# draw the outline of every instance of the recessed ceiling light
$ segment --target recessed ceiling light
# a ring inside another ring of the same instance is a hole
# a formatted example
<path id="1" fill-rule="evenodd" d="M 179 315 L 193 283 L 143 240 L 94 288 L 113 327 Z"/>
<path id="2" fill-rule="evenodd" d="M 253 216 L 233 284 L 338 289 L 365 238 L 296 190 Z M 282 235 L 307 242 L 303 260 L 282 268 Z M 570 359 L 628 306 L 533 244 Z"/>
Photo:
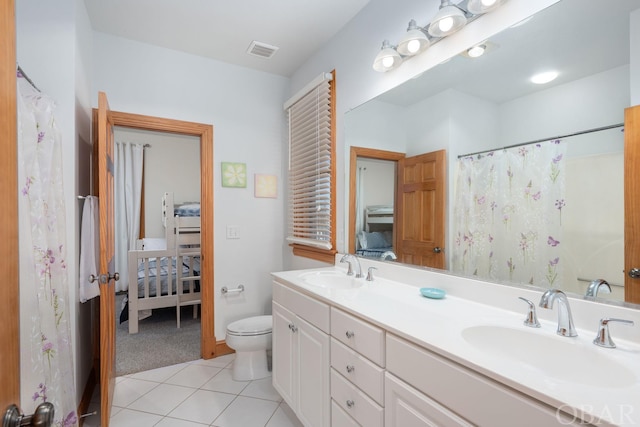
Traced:
<path id="1" fill-rule="evenodd" d="M 486 46 L 484 45 L 477 45 L 467 50 L 468 57 L 475 58 L 482 56 L 485 52 Z"/>
<path id="2" fill-rule="evenodd" d="M 558 72 L 554 71 L 547 71 L 549 72 L 545 72 L 534 75 L 530 80 L 534 83 L 537 84 L 545 84 L 550 82 L 554 80 L 558 76 Z"/>

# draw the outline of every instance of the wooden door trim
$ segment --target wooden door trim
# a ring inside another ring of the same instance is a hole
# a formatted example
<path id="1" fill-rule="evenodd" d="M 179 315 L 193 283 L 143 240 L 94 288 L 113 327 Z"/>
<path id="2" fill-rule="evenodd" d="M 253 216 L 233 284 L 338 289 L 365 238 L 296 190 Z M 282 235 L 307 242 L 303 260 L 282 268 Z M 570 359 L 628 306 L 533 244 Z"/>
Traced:
<path id="1" fill-rule="evenodd" d="M 2 31 L 0 38 L 0 108 L 0 139 L 2 147 L 2 156 L 0 156 L 0 196 L 4 206 L 0 220 L 0 269 L 3 275 L 3 282 L 0 288 L 0 300 L 3 304 L 0 333 L 0 342 L 3 346 L 0 373 L 2 384 L 0 388 L 0 408 L 5 409 L 9 404 L 20 404 L 20 345 L 19 322 L 19 263 L 18 259 L 19 247 L 18 211 L 17 141 L 17 110 L 16 63 L 15 4 L 14 0 L 0 2 L 0 27 Z"/>
<path id="2" fill-rule="evenodd" d="M 639 203 L 637 195 L 640 188 L 638 166 L 640 159 L 640 105 L 625 109 L 624 133 L 624 234 L 625 246 L 624 250 L 625 256 L 624 266 L 625 276 L 625 302 L 640 303 L 640 280 L 629 277 L 627 273 L 634 268 L 640 268 L 640 221 L 640 212 L 638 208 Z"/>
<path id="3" fill-rule="evenodd" d="M 214 243 L 213 156 L 213 126 L 206 124 L 121 112 L 112 111 L 113 125 L 141 130 L 173 133 L 194 136 L 200 138 L 201 205 L 201 301 L 201 357 L 206 360 L 216 356 L 216 346 L 214 312 Z"/>
<path id="4" fill-rule="evenodd" d="M 387 160 L 397 162 L 405 157 L 405 153 L 395 152 L 383 150 L 352 146 L 350 149 L 349 186 L 349 228 L 347 249 L 349 253 L 355 253 L 355 227 L 356 205 L 356 184 L 357 162 L 357 158 L 363 158 L 381 160 Z M 394 212 L 395 215 L 395 207 Z"/>

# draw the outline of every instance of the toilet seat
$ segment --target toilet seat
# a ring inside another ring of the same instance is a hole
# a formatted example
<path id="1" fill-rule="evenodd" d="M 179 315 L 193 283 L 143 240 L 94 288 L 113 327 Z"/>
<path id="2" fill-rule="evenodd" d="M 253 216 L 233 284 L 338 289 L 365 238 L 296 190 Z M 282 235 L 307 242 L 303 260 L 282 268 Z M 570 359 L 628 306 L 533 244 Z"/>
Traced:
<path id="1" fill-rule="evenodd" d="M 257 316 L 243 319 L 230 323 L 227 327 L 226 332 L 231 335 L 238 336 L 255 336 L 268 334 L 272 333 L 272 315 L 265 315 L 263 316 Z"/>

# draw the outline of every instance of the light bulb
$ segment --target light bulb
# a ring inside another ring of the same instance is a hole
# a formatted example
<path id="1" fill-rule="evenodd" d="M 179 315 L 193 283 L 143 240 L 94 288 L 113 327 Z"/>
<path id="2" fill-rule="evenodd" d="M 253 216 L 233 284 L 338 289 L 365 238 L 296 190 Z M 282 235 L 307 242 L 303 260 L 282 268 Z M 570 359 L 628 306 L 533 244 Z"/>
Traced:
<path id="1" fill-rule="evenodd" d="M 389 56 L 382 58 L 382 63 L 385 68 L 389 68 L 393 65 L 394 61 L 393 57 Z"/>
<path id="2" fill-rule="evenodd" d="M 482 5 L 486 7 L 488 7 L 493 6 L 496 2 L 496 0 L 481 0 Z"/>
<path id="3" fill-rule="evenodd" d="M 452 17 L 448 17 L 441 19 L 438 23 L 438 25 L 439 29 L 443 32 L 448 32 L 453 26 L 454 21 Z"/>
<path id="4" fill-rule="evenodd" d="M 412 54 L 418 52 L 420 48 L 420 43 L 419 41 L 414 39 L 414 40 L 409 41 L 408 45 L 407 43 L 407 48 L 408 52 Z"/>

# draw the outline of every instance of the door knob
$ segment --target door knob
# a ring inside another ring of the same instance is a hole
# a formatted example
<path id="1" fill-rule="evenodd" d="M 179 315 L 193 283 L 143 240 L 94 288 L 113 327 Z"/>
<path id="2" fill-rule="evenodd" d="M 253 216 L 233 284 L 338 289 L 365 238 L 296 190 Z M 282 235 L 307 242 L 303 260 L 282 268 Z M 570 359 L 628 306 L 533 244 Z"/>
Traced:
<path id="1" fill-rule="evenodd" d="M 112 275 L 106 274 L 99 275 L 98 277 L 92 274 L 89 277 L 89 283 L 94 283 L 97 279 L 101 284 L 105 284 L 107 283 L 111 280 L 119 281 L 119 272 L 118 274 L 117 272 Z"/>
<path id="2" fill-rule="evenodd" d="M 434 247 L 433 250 L 434 253 L 441 253 L 442 251 L 443 250 L 439 247 Z"/>
<path id="3" fill-rule="evenodd" d="M 628 273 L 629 277 L 636 279 L 636 278 L 640 278 L 640 269 L 638 268 L 632 268 Z"/>
<path id="4" fill-rule="evenodd" d="M 2 427 L 36 426 L 39 427 L 49 427 L 52 425 L 54 418 L 54 405 L 49 402 L 44 402 L 37 407 L 33 415 L 27 416 L 23 415 L 16 405 L 10 405 L 6 411 L 3 420 Z"/>

